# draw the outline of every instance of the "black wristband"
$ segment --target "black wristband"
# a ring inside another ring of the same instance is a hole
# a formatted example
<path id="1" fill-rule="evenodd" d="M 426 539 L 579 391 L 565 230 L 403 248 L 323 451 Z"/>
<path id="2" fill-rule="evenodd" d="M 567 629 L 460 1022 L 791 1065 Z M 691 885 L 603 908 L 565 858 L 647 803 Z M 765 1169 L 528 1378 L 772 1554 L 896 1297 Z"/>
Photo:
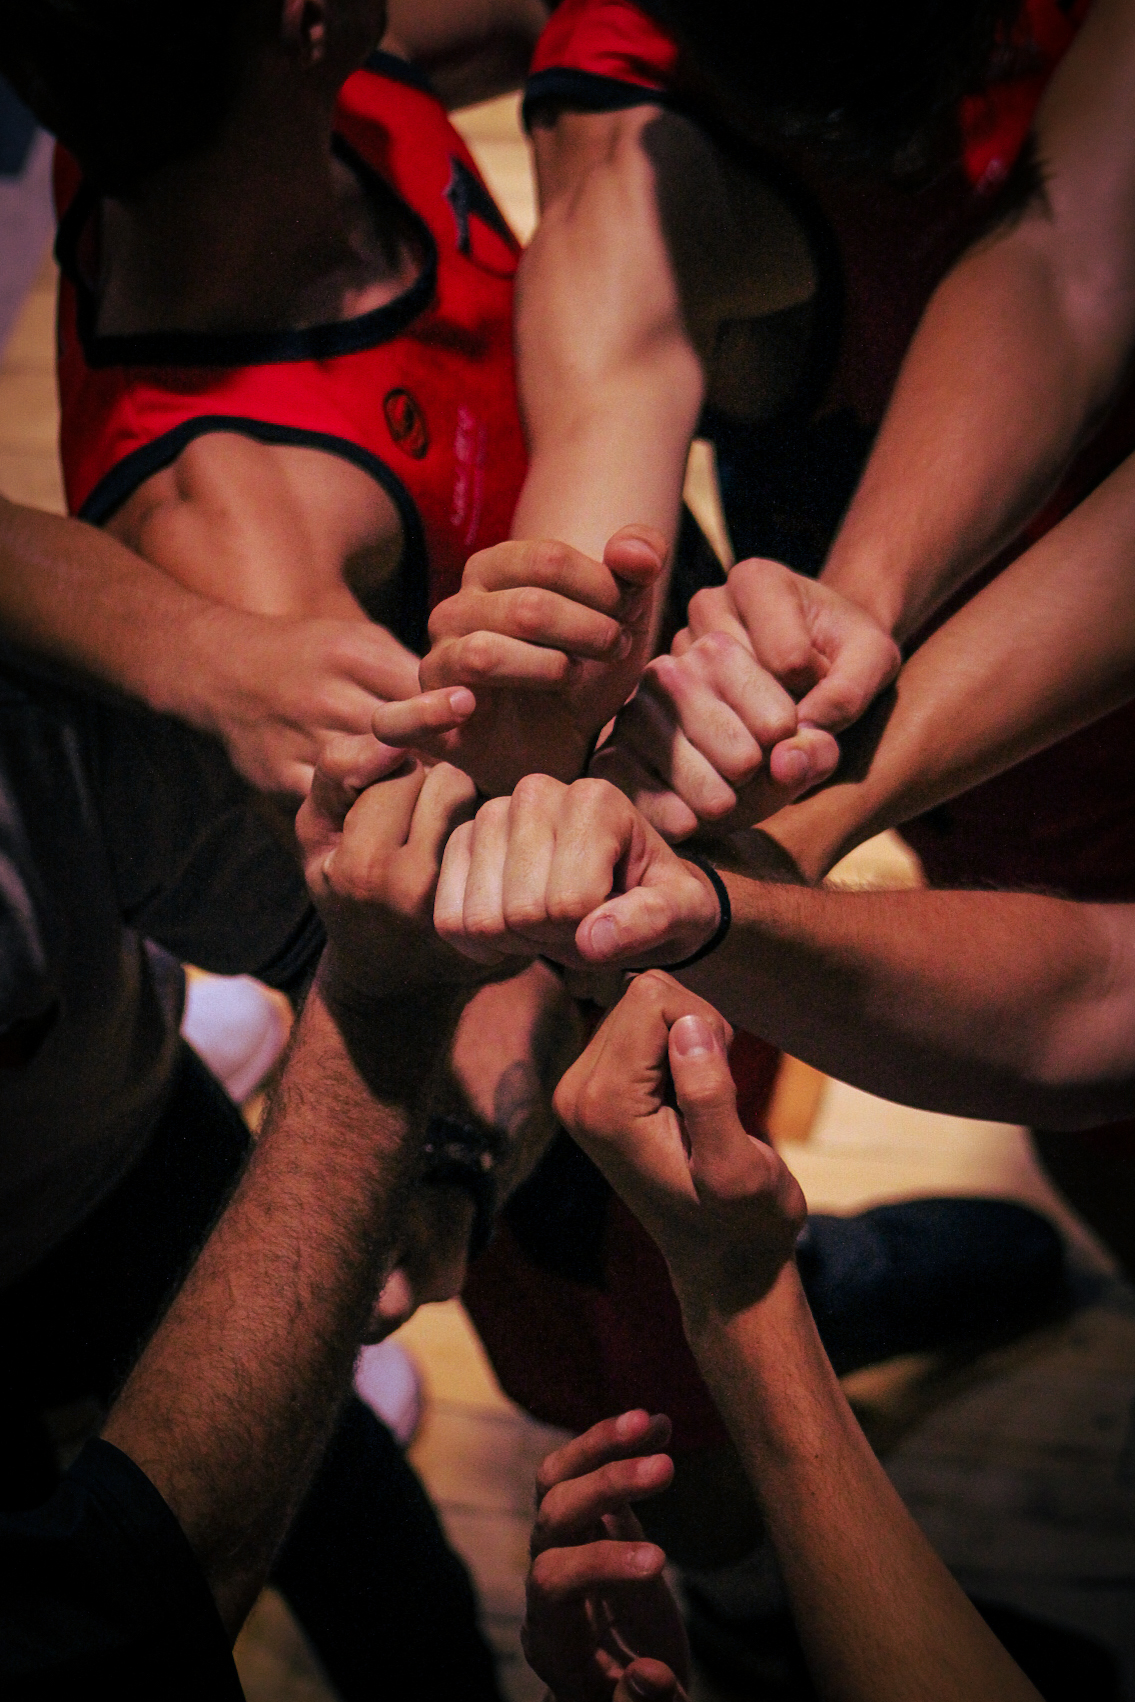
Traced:
<path id="1" fill-rule="evenodd" d="M 720 914 L 717 927 L 710 939 L 688 957 L 673 964 L 658 966 L 670 973 L 690 967 L 718 949 L 728 935 L 732 920 L 731 904 L 727 888 L 718 871 L 712 864 L 695 852 L 687 851 L 679 853 L 683 860 L 690 862 L 702 871 L 710 881 L 718 898 Z"/>
<path id="2" fill-rule="evenodd" d="M 471 1263 L 489 1245 L 495 1225 L 497 1193 L 495 1170 L 497 1154 L 493 1144 L 482 1132 L 452 1118 L 434 1116 L 429 1119 L 424 1150 L 425 1166 L 422 1177 L 425 1184 L 458 1186 L 468 1193 L 474 1205 L 474 1219 L 471 1227 L 468 1254 Z"/>

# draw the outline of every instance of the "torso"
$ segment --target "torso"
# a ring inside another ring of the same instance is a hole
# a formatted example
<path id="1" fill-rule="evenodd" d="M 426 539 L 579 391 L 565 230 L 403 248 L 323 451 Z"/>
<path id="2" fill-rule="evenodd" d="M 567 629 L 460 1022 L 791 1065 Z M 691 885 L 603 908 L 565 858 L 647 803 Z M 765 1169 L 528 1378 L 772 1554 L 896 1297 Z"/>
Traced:
<path id="1" fill-rule="evenodd" d="M 518 248 L 445 112 L 406 64 L 378 54 L 342 90 L 336 128 L 344 156 L 360 176 L 396 192 L 423 259 L 410 287 L 363 317 L 304 331 L 217 336 L 165 332 L 124 338 L 104 335 L 78 259 L 94 205 L 64 155 L 57 170 L 61 225 L 60 377 L 64 471 L 71 510 L 104 524 L 150 557 L 173 554 L 211 519 L 210 548 L 192 553 L 194 585 L 209 595 L 274 612 L 335 612 L 335 588 L 348 586 L 369 613 L 420 639 L 428 606 L 457 589 L 466 556 L 506 536 L 526 466 L 512 363 L 512 291 Z M 278 563 L 267 576 L 257 566 L 269 552 Z M 344 614 L 357 607 L 341 588 Z"/>

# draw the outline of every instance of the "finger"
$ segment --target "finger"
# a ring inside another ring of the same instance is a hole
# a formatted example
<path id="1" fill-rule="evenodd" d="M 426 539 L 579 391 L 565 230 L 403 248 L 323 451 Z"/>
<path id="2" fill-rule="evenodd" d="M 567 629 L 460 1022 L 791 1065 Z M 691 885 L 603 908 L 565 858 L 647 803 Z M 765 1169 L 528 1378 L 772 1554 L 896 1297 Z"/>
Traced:
<path id="1" fill-rule="evenodd" d="M 517 784 L 509 804 L 509 833 L 503 875 L 503 914 L 509 929 L 522 935 L 545 926 L 548 920 L 547 893 L 556 847 L 556 822 L 565 792 L 563 784 L 543 775 L 526 776 Z"/>
<path id="2" fill-rule="evenodd" d="M 445 686 L 463 685 L 471 687 L 520 685 L 532 690 L 555 690 L 561 687 L 571 668 L 571 657 L 559 649 L 530 643 L 494 632 L 478 630 L 464 637 L 441 640 L 422 660 L 419 677 L 424 691 Z"/>
<path id="3" fill-rule="evenodd" d="M 728 816 L 737 804 L 737 794 L 712 761 L 690 741 L 683 726 L 681 714 L 669 692 L 651 671 L 644 675 L 633 698 L 620 714 L 616 738 L 620 746 L 634 754 L 645 770 L 660 775 L 667 789 L 673 791 L 700 820 L 716 821 Z M 711 694 L 701 686 L 681 693 L 690 718 L 708 714 L 718 725 L 726 714 L 736 726 L 738 734 L 752 749 L 752 742 L 731 712 L 713 703 Z M 703 742 L 712 744 L 714 740 L 706 738 L 703 727 Z M 758 746 L 756 767 L 761 762 Z"/>
<path id="4" fill-rule="evenodd" d="M 406 850 L 419 880 L 432 901 L 446 843 L 455 829 L 462 823 L 471 821 L 475 815 L 477 795 L 475 784 L 465 773 L 446 763 L 440 763 L 428 771 L 411 821 Z"/>
<path id="5" fill-rule="evenodd" d="M 556 834 L 554 854 L 547 885 L 546 904 L 550 922 L 571 925 L 572 929 L 611 894 L 617 869 L 631 849 L 636 829 L 635 816 L 627 801 L 607 783 L 587 777 L 567 788 Z"/>
<path id="6" fill-rule="evenodd" d="M 507 932 L 503 906 L 503 877 L 509 837 L 509 798 L 497 798 L 484 804 L 474 820 L 470 864 L 465 886 L 462 920 L 464 936 L 472 945 L 497 950 L 507 949 L 505 937 Z"/>
<path id="7" fill-rule="evenodd" d="M 775 561 L 751 560 L 730 572 L 729 590 L 757 660 L 797 699 L 815 685 L 828 671 L 828 661 L 814 646 L 799 576 Z"/>
<path id="8" fill-rule="evenodd" d="M 769 754 L 768 765 L 770 777 L 780 789 L 794 797 L 802 791 L 827 779 L 837 768 L 840 758 L 840 747 L 832 735 L 817 728 L 806 728 L 790 739 L 777 744 Z"/>
<path id="9" fill-rule="evenodd" d="M 536 1557 L 528 1576 L 527 1593 L 531 1612 L 561 1607 L 597 1591 L 619 1591 L 636 1588 L 661 1574 L 666 1564 L 665 1551 L 650 1542 L 625 1543 L 617 1541 L 602 1540 L 582 1545 L 548 1549 Z"/>
<path id="10" fill-rule="evenodd" d="M 464 933 L 464 895 L 471 863 L 474 827 L 471 821 L 458 826 L 445 845 L 434 901 L 434 927 L 440 938 L 477 961 L 493 961 L 470 949 Z"/>
<path id="11" fill-rule="evenodd" d="M 677 1677 L 667 1665 L 650 1657 L 637 1657 L 622 1673 L 613 1692 L 612 1702 L 683 1702 L 686 1694 Z"/>
<path id="12" fill-rule="evenodd" d="M 663 1414 L 651 1415 L 642 1409 L 633 1409 L 614 1418 L 601 1421 L 587 1431 L 546 1456 L 537 1473 L 536 1486 L 538 1500 L 557 1484 L 589 1473 L 606 1463 L 664 1449 L 669 1441 L 671 1430 L 670 1420 Z"/>
<path id="13" fill-rule="evenodd" d="M 676 866 L 661 883 L 639 886 L 606 901 L 580 923 L 575 934 L 575 947 L 586 963 L 633 966 L 681 961 L 710 940 L 720 921 L 720 903 L 707 877 L 691 865 L 674 858 Z"/>
<path id="14" fill-rule="evenodd" d="M 418 798 L 428 773 L 421 764 L 415 764 L 384 781 L 367 788 L 361 793 L 348 814 L 339 842 L 327 855 L 323 863 L 323 875 L 338 891 L 358 899 L 367 899 L 384 880 L 384 872 L 391 854 L 405 845 Z"/>
<path id="15" fill-rule="evenodd" d="M 447 605 L 458 602 L 471 589 L 490 591 L 537 587 L 551 591 L 612 617 L 617 614 L 625 589 L 612 569 L 566 544 L 552 540 L 507 542 L 478 553 L 466 564 L 462 594 L 438 605 L 431 619 L 445 622 L 455 614 Z"/>
<path id="16" fill-rule="evenodd" d="M 655 529 L 644 525 L 635 524 L 622 527 L 608 541 L 604 550 L 604 562 L 619 579 L 641 588 L 653 585 L 664 570 L 669 552 L 664 536 Z"/>
<path id="17" fill-rule="evenodd" d="M 691 1165 L 701 1182 L 712 1190 L 729 1185 L 741 1169 L 749 1175 L 754 1143 L 742 1126 L 736 1113 L 736 1089 L 728 1064 L 727 1047 L 720 1017 L 708 1009 L 683 1016 L 671 1026 L 669 1041 L 669 1060 L 675 1093 L 691 1148 Z M 771 1149 L 765 1149 L 771 1161 Z"/>
<path id="18" fill-rule="evenodd" d="M 610 1462 L 583 1476 L 555 1485 L 543 1498 L 531 1537 L 531 1552 L 533 1556 L 551 1547 L 580 1543 L 594 1535 L 596 1527 L 605 1515 L 617 1515 L 631 1502 L 648 1499 L 663 1492 L 673 1482 L 673 1463 L 667 1454 L 653 1454 L 642 1457 Z"/>
<path id="19" fill-rule="evenodd" d="M 791 696 L 756 660 L 749 648 L 724 632 L 714 632 L 699 641 L 687 658 L 684 666 L 674 659 L 658 658 L 664 676 L 701 677 L 712 687 L 718 699 L 730 708 L 762 751 L 795 734 L 798 723 L 797 708 Z M 733 770 L 724 766 L 721 771 L 732 780 Z M 703 749 L 694 732 L 691 736 Z"/>
<path id="20" fill-rule="evenodd" d="M 435 609 L 429 630 L 434 644 L 479 632 L 494 633 L 537 645 L 554 647 L 583 658 L 606 660 L 625 653 L 630 643 L 616 619 L 558 593 L 531 585 L 514 589 L 489 592 L 479 590 L 467 591 Z"/>
<path id="21" fill-rule="evenodd" d="M 651 825 L 668 843 L 675 844 L 693 834 L 699 826 L 698 815 L 652 769 L 648 768 L 633 748 L 623 745 L 619 734 L 600 749 L 592 760 L 589 772 L 596 777 L 605 779 L 623 792 Z"/>
<path id="22" fill-rule="evenodd" d="M 476 698 L 465 686 L 425 692 L 404 700 L 380 703 L 372 710 L 371 727 L 373 736 L 391 747 L 420 746 L 439 733 L 451 731 L 469 719 L 476 707 Z"/>
<path id="23" fill-rule="evenodd" d="M 877 695 L 893 681 L 901 664 L 900 651 L 886 633 L 872 625 L 856 631 L 833 657 L 828 672 L 801 700 L 798 707 L 799 719 L 835 733 L 841 731 L 859 719 Z"/>
<path id="24" fill-rule="evenodd" d="M 748 649 L 752 648 L 748 630 L 738 611 L 728 585 L 706 587 L 696 593 L 689 603 L 687 614 L 688 640 L 684 643 L 684 648 L 713 632 L 723 632 Z M 680 654 L 675 643 L 671 653 Z"/>
<path id="25" fill-rule="evenodd" d="M 336 831 L 341 830 L 347 814 L 362 791 L 370 785 L 394 772 L 406 762 L 405 753 L 379 743 L 369 734 L 337 736 L 329 740 L 321 751 L 314 771 L 306 816 L 310 831 Z"/>

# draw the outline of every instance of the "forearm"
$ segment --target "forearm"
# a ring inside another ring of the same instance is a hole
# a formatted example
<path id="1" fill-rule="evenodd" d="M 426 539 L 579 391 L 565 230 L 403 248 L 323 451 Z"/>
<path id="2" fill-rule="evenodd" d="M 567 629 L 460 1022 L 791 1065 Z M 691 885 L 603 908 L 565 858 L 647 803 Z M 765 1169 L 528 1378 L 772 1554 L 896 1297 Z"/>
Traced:
<path id="1" fill-rule="evenodd" d="M 1080 904 L 1029 894 L 942 892 L 845 893 L 763 883 L 727 873 L 735 922 L 722 948 L 678 978 L 735 1022 L 831 1075 L 888 1099 L 958 1115 L 1063 1127 L 1092 1126 L 1131 1113 L 1135 1088 L 1135 908 Z"/>
<path id="2" fill-rule="evenodd" d="M 1106 399 L 1106 386 L 1069 333 L 1058 287 L 1043 252 L 1020 230 L 963 260 L 938 289 L 915 336 L 863 478 L 831 551 L 823 580 L 871 611 L 900 640 L 907 638 L 960 585 L 1009 542 L 1043 502 Z"/>
<path id="3" fill-rule="evenodd" d="M 448 1039 L 457 1011 L 439 994 L 344 1012 L 329 1004 L 319 983 L 306 1005 L 279 1092 L 242 1183 L 113 1408 L 103 1433 L 145 1470 L 177 1516 L 204 1570 L 226 1624 L 235 1632 L 251 1604 L 328 1435 L 394 1242 L 394 1225 L 415 1160 L 411 1133 L 438 1053 Z"/>
<path id="4" fill-rule="evenodd" d="M 1036 508 L 1124 380 L 1135 330 L 1135 149 L 1126 120 L 1135 88 L 1135 18 L 1125 0 L 1097 0 L 1037 111 L 1035 143 L 1040 186 L 1015 223 L 962 259 L 939 287 L 912 344 L 868 468 L 831 555 L 825 578 L 874 612 L 901 637 L 912 633 L 947 594 L 1007 543 Z"/>
<path id="5" fill-rule="evenodd" d="M 199 669 L 186 666 L 186 654 L 213 655 L 224 640 L 217 629 L 213 605 L 105 533 L 87 525 L 0 500 L 0 624 L 8 640 L 65 665 L 79 669 L 161 711 L 176 713 L 211 732 L 203 695 L 192 691 Z M 138 643 L 138 633 L 146 632 L 146 643 Z"/>
<path id="6" fill-rule="evenodd" d="M 820 1343 L 794 1265 L 788 1265 L 765 1300 L 730 1319 L 709 1318 L 687 1303 L 684 1309 L 691 1344 L 757 1494 L 787 1587 L 795 1621 L 820 1695 L 844 1702 L 1035 1702 L 1037 1694 L 982 1622 L 903 1506 L 854 1419 Z"/>

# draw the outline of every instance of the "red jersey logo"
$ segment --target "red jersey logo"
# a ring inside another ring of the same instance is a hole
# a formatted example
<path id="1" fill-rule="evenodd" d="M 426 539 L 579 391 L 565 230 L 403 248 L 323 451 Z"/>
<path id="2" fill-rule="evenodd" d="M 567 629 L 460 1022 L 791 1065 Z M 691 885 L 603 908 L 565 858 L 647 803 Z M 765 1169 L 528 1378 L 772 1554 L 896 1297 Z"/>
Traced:
<path id="1" fill-rule="evenodd" d="M 389 391 L 383 401 L 383 411 L 393 441 L 408 455 L 415 459 L 423 459 L 429 447 L 429 433 L 424 417 L 414 397 L 405 388 L 396 388 Z"/>

